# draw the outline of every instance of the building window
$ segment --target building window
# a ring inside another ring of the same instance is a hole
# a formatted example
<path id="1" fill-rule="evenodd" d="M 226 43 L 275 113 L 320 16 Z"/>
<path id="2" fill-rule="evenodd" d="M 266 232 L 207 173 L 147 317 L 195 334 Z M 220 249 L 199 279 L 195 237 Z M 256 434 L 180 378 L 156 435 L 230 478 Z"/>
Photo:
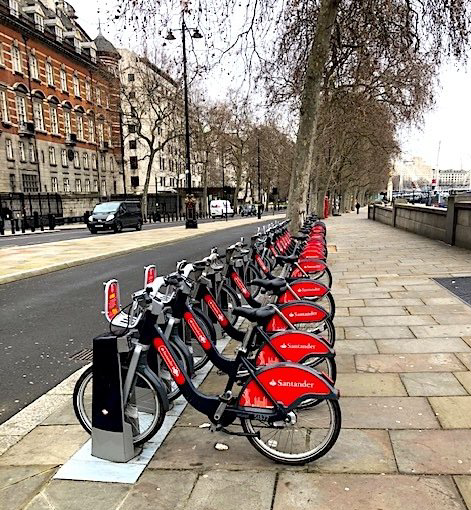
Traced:
<path id="1" fill-rule="evenodd" d="M 35 147 L 33 143 L 30 143 L 29 146 L 29 158 L 31 163 L 36 163 L 36 154 Z"/>
<path id="2" fill-rule="evenodd" d="M 23 141 L 20 141 L 19 144 L 19 157 L 21 162 L 25 162 L 26 160 L 26 154 L 25 145 Z"/>
<path id="3" fill-rule="evenodd" d="M 33 116 L 36 130 L 44 131 L 44 121 L 43 110 L 42 101 L 40 100 L 34 100 L 33 103 Z"/>
<path id="4" fill-rule="evenodd" d="M 98 180 L 94 180 L 93 183 L 93 188 L 94 192 L 98 192 Z"/>
<path id="5" fill-rule="evenodd" d="M 92 169 L 95 170 L 97 169 L 97 159 L 96 154 L 92 154 L 91 158 L 92 164 Z"/>
<path id="6" fill-rule="evenodd" d="M 104 137 L 104 127 L 102 122 L 100 122 L 97 124 L 98 130 L 98 141 L 101 147 L 102 145 L 103 147 Z"/>
<path id="7" fill-rule="evenodd" d="M 67 149 L 61 149 L 61 162 L 63 167 L 67 167 L 68 166 L 68 162 Z"/>
<path id="8" fill-rule="evenodd" d="M 6 156 L 8 160 L 12 160 L 14 159 L 13 148 L 12 140 L 7 138 L 5 142 Z"/>
<path id="9" fill-rule="evenodd" d="M 1 118 L 2 122 L 7 123 L 9 123 L 9 114 L 7 98 L 7 91 L 4 89 L 0 89 L 0 102 Z"/>
<path id="10" fill-rule="evenodd" d="M 85 179 L 85 187 L 84 191 L 87 193 L 90 193 L 90 179 Z"/>
<path id="11" fill-rule="evenodd" d="M 93 143 L 95 142 L 95 127 L 93 118 L 89 117 L 88 120 L 88 127 L 89 141 Z"/>
<path id="12" fill-rule="evenodd" d="M 46 69 L 46 76 L 47 84 L 51 86 L 54 86 L 54 72 L 52 63 L 48 60 L 46 63 L 45 67 Z"/>
<path id="13" fill-rule="evenodd" d="M 130 168 L 134 170 L 137 169 L 138 169 L 138 160 L 137 156 L 131 156 L 130 159 Z"/>
<path id="14" fill-rule="evenodd" d="M 79 140 L 83 140 L 84 138 L 84 133 L 83 116 L 78 114 L 77 114 L 77 137 Z"/>
<path id="15" fill-rule="evenodd" d="M 106 180 L 103 179 L 101 182 L 101 187 L 102 195 L 106 195 Z"/>
<path id="16" fill-rule="evenodd" d="M 9 177 L 10 184 L 10 188 L 11 192 L 16 192 L 16 179 L 15 174 L 10 174 Z"/>
<path id="17" fill-rule="evenodd" d="M 135 91 L 130 91 L 129 94 L 129 99 L 134 99 L 136 98 L 136 94 Z"/>
<path id="18" fill-rule="evenodd" d="M 135 80 L 135 75 L 133 73 L 129 73 L 128 76 L 128 82 L 134 82 Z"/>
<path id="19" fill-rule="evenodd" d="M 67 92 L 68 91 L 67 78 L 67 74 L 65 69 L 63 68 L 61 68 L 60 73 L 60 77 L 61 89 L 63 92 Z"/>
<path id="20" fill-rule="evenodd" d="M 73 78 L 73 82 L 74 94 L 76 97 L 80 97 L 80 82 L 78 76 L 74 74 Z"/>
<path id="21" fill-rule="evenodd" d="M 39 80 L 39 75 L 38 64 L 37 59 L 35 55 L 31 53 L 29 56 L 30 74 L 31 78 L 35 80 Z"/>
<path id="22" fill-rule="evenodd" d="M 64 192 L 67 193 L 71 192 L 70 191 L 70 183 L 69 178 L 64 178 L 63 181 Z"/>
<path id="23" fill-rule="evenodd" d="M 18 17 L 19 17 L 19 5 L 18 0 L 9 0 L 10 13 L 15 16 Z"/>
<path id="24" fill-rule="evenodd" d="M 39 190 L 38 180 L 38 176 L 36 175 L 22 174 L 22 178 L 23 192 L 28 193 L 37 193 Z"/>
<path id="25" fill-rule="evenodd" d="M 55 148 L 53 147 L 49 147 L 49 161 L 50 165 L 56 165 L 56 155 Z"/>
<path id="26" fill-rule="evenodd" d="M 74 167 L 76 168 L 80 168 L 80 158 L 79 153 L 80 152 L 76 151 L 74 153 Z"/>
<path id="27" fill-rule="evenodd" d="M 3 47 L 3 43 L 0 43 L 0 66 L 4 67 L 5 66 L 4 55 Z"/>
<path id="28" fill-rule="evenodd" d="M 88 153 L 85 152 L 83 155 L 83 165 L 84 169 L 88 169 L 89 167 L 89 157 Z"/>
<path id="29" fill-rule="evenodd" d="M 63 31 L 62 27 L 56 25 L 55 28 L 56 39 L 60 42 L 63 40 Z"/>
<path id="30" fill-rule="evenodd" d="M 101 90 L 98 88 L 96 88 L 96 101 L 98 105 L 101 105 Z"/>
<path id="31" fill-rule="evenodd" d="M 18 124 L 19 125 L 26 123 L 27 121 L 26 107 L 25 100 L 24 96 L 18 95 L 16 97 L 16 105 Z"/>
<path id="32" fill-rule="evenodd" d="M 12 64 L 13 72 L 17 72 L 20 73 L 22 72 L 21 55 L 18 45 L 19 44 L 15 41 L 12 45 Z"/>
<path id="33" fill-rule="evenodd" d="M 51 191 L 57 193 L 58 191 L 58 178 L 56 177 L 51 177 Z"/>
<path id="34" fill-rule="evenodd" d="M 64 116 L 64 126 L 65 134 L 66 136 L 70 134 L 71 132 L 71 118 L 70 111 L 66 109 L 63 110 Z"/>
<path id="35" fill-rule="evenodd" d="M 44 20 L 43 16 L 37 13 L 35 13 L 34 16 L 34 21 L 37 29 L 41 31 L 42 32 L 44 32 Z"/>
<path id="36" fill-rule="evenodd" d="M 129 143 L 129 147 L 132 151 L 133 150 L 137 149 L 137 141 L 135 140 L 131 140 Z"/>
<path id="37" fill-rule="evenodd" d="M 112 155 L 110 158 L 110 169 L 113 173 L 114 171 L 114 161 Z"/>
<path id="38" fill-rule="evenodd" d="M 160 177 L 160 185 L 162 186 L 166 186 L 166 177 Z"/>
<path id="39" fill-rule="evenodd" d="M 58 117 L 57 108 L 54 106 L 50 105 L 49 110 L 50 108 L 50 125 L 51 133 L 54 134 L 59 134 L 59 128 Z"/>
<path id="40" fill-rule="evenodd" d="M 136 133 L 136 125 L 134 124 L 129 124 L 128 127 L 128 132 L 131 133 Z"/>
<path id="41" fill-rule="evenodd" d="M 105 96 L 105 100 L 106 108 L 108 109 L 110 108 L 110 104 L 109 95 L 106 94 Z"/>
<path id="42" fill-rule="evenodd" d="M 81 179 L 77 178 L 79 179 L 75 179 L 75 191 L 79 193 L 82 192 L 82 183 Z"/>
<path id="43" fill-rule="evenodd" d="M 106 171 L 106 159 L 104 155 L 102 155 L 101 158 L 101 167 L 102 171 Z"/>
<path id="44" fill-rule="evenodd" d="M 85 82 L 85 86 L 86 98 L 87 101 L 91 101 L 91 87 L 90 80 L 87 78 Z"/>

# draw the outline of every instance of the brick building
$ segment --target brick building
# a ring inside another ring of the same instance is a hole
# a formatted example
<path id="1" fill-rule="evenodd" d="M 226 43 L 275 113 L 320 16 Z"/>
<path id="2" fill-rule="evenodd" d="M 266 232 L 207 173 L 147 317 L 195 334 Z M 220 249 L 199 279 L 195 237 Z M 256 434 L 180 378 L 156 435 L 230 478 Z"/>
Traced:
<path id="1" fill-rule="evenodd" d="M 73 8 L 67 2 L 50 0 L 0 0 L 0 192 L 58 192 L 71 204 L 65 214 L 81 214 L 102 196 L 125 192 L 125 183 L 121 153 L 121 133 L 119 109 L 120 91 L 118 67 L 120 55 L 101 34 L 93 41 L 80 26 Z"/>

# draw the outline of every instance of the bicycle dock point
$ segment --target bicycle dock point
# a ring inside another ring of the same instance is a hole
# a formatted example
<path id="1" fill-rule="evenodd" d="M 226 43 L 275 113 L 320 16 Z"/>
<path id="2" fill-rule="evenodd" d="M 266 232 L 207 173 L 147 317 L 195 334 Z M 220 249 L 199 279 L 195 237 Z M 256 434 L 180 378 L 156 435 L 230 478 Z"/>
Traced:
<path id="1" fill-rule="evenodd" d="M 123 388 L 121 370 L 120 354 L 129 351 L 128 343 L 125 338 L 120 338 L 111 335 L 94 337 L 93 344 L 93 389 L 92 412 L 92 456 L 115 462 L 126 462 L 137 456 L 141 452 L 141 448 L 135 448 L 133 444 L 133 432 L 132 417 L 125 418 L 123 400 Z"/>

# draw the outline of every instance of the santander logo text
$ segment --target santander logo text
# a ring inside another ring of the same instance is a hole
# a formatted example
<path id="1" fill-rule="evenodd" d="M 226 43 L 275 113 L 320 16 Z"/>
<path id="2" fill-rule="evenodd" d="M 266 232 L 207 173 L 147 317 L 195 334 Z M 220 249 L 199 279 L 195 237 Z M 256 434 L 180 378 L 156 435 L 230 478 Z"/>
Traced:
<path id="1" fill-rule="evenodd" d="M 314 383 L 305 380 L 301 382 L 297 381 L 284 381 L 280 379 L 276 380 L 272 379 L 268 384 L 273 387 L 277 386 L 282 387 L 303 388 L 314 388 Z"/>

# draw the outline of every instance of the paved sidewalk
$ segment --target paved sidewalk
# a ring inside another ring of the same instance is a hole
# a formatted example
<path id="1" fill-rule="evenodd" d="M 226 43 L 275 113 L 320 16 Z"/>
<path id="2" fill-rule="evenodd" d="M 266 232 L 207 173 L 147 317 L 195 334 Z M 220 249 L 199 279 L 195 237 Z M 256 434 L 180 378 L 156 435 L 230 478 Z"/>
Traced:
<path id="1" fill-rule="evenodd" d="M 187 229 L 183 226 L 178 226 L 161 229 L 146 230 L 138 232 L 125 232 L 118 235 L 108 236 L 95 236 L 83 239 L 68 240 L 35 245 L 15 247 L 8 247 L 1 250 L 0 284 L 7 283 L 59 270 L 118 255 L 126 254 L 138 250 L 147 249 L 216 231 L 248 224 L 283 219 L 285 215 L 281 214 L 260 219 L 255 218 L 231 220 L 230 222 L 200 223 L 197 229 Z"/>
<path id="2" fill-rule="evenodd" d="M 213 434 L 199 428 L 206 418 L 187 407 L 137 483 L 132 485 L 52 480 L 53 473 L 88 439 L 75 422 L 70 402 L 71 383 L 55 390 L 58 397 L 65 399 L 62 407 L 12 446 L 22 426 L 18 421 L 8 428 L 0 428 L 0 478 L 0 509 L 53 510 L 97 509 L 228 510 L 244 508 L 258 510 L 464 510 L 471 507 L 471 309 L 431 279 L 438 276 L 471 275 L 471 253 L 466 251 L 367 220 L 363 211 L 359 216 L 350 214 L 328 220 L 329 243 L 336 246 L 329 257 L 335 281 L 338 381 L 341 392 L 343 428 L 337 444 L 325 458 L 305 467 L 287 468 L 270 462 L 255 451 L 244 438 Z M 204 392 L 219 392 L 225 379 L 213 370 L 201 387 Z M 219 440 L 229 446 L 228 451 L 218 451 L 213 446 Z"/>

